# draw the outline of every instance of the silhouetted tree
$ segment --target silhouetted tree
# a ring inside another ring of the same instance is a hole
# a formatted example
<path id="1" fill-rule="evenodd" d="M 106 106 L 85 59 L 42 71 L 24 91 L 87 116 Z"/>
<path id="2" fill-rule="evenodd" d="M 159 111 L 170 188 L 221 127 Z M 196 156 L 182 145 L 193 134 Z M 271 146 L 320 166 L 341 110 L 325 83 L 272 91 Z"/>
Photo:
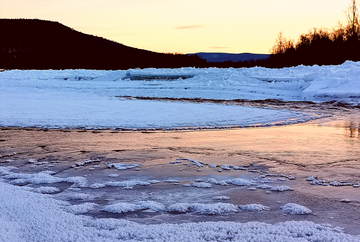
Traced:
<path id="1" fill-rule="evenodd" d="M 273 54 L 283 54 L 288 49 L 293 48 L 293 41 L 291 40 L 287 40 L 284 36 L 282 32 L 280 31 L 277 36 L 275 43 L 275 45 L 271 48 L 270 53 Z"/>
<path id="2" fill-rule="evenodd" d="M 358 37 L 360 31 L 359 30 L 359 11 L 357 7 L 356 0 L 351 0 L 351 2 L 346 11 L 346 13 L 348 24 L 349 36 L 354 37 L 354 36 Z"/>

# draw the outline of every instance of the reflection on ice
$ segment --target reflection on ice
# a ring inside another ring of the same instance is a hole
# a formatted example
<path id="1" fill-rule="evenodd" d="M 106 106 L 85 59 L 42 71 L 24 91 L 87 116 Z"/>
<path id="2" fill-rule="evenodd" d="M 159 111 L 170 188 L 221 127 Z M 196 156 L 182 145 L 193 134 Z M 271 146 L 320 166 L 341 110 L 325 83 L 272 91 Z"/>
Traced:
<path id="1" fill-rule="evenodd" d="M 345 134 L 351 138 L 360 138 L 360 122 L 358 123 L 351 121 L 346 125 L 345 130 Z"/>

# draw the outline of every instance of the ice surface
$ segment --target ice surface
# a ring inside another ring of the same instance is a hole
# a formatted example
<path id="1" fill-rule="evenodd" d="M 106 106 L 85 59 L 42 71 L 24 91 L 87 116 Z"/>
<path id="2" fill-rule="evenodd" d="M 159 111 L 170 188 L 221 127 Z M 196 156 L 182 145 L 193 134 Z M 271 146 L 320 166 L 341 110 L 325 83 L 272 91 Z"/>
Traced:
<path id="1" fill-rule="evenodd" d="M 160 97 L 218 99 L 230 100 L 235 99 L 247 99 L 252 100 L 271 99 L 321 101 L 340 101 L 355 104 L 360 104 L 360 62 L 352 62 L 348 61 L 341 65 L 333 66 L 299 66 L 290 68 L 270 69 L 257 67 L 253 68 L 227 69 L 212 68 L 204 69 L 187 68 L 175 69 L 155 69 L 129 70 L 134 75 L 168 76 L 181 75 L 194 76 L 187 79 L 140 81 L 134 81 L 122 78 L 126 76 L 126 71 L 55 70 L 36 71 L 32 70 L 15 70 L 0 72 L 0 126 L 16 126 L 58 128 L 70 127 L 93 128 L 127 128 L 131 129 L 193 127 L 244 126 L 255 124 L 267 124 L 278 121 L 284 121 L 288 123 L 305 121 L 309 118 L 300 113 L 278 110 L 260 109 L 230 105 L 199 103 L 130 100 L 116 96 Z"/>

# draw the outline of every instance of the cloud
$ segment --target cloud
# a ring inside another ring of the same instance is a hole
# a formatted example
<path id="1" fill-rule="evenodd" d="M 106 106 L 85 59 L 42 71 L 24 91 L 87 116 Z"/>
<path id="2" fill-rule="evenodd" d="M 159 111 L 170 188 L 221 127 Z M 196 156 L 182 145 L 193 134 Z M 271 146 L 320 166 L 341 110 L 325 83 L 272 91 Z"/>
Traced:
<path id="1" fill-rule="evenodd" d="M 181 30 L 187 29 L 191 29 L 200 28 L 206 27 L 202 25 L 188 25 L 186 26 L 178 26 L 173 28 Z"/>

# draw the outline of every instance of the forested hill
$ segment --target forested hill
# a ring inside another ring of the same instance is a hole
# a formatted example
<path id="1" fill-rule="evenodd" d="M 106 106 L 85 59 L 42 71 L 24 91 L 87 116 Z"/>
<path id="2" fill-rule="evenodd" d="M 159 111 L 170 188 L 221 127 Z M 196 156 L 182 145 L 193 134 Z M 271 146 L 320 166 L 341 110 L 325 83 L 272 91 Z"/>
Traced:
<path id="1" fill-rule="evenodd" d="M 200 66 L 207 62 L 195 56 L 168 54 L 159 53 L 133 48 L 102 38 L 82 33 L 56 22 L 40 20 L 18 19 L 0 19 L 0 68 L 5 69 L 109 69 L 120 69 L 154 67 L 168 67 L 166 68 L 189 66 Z"/>

